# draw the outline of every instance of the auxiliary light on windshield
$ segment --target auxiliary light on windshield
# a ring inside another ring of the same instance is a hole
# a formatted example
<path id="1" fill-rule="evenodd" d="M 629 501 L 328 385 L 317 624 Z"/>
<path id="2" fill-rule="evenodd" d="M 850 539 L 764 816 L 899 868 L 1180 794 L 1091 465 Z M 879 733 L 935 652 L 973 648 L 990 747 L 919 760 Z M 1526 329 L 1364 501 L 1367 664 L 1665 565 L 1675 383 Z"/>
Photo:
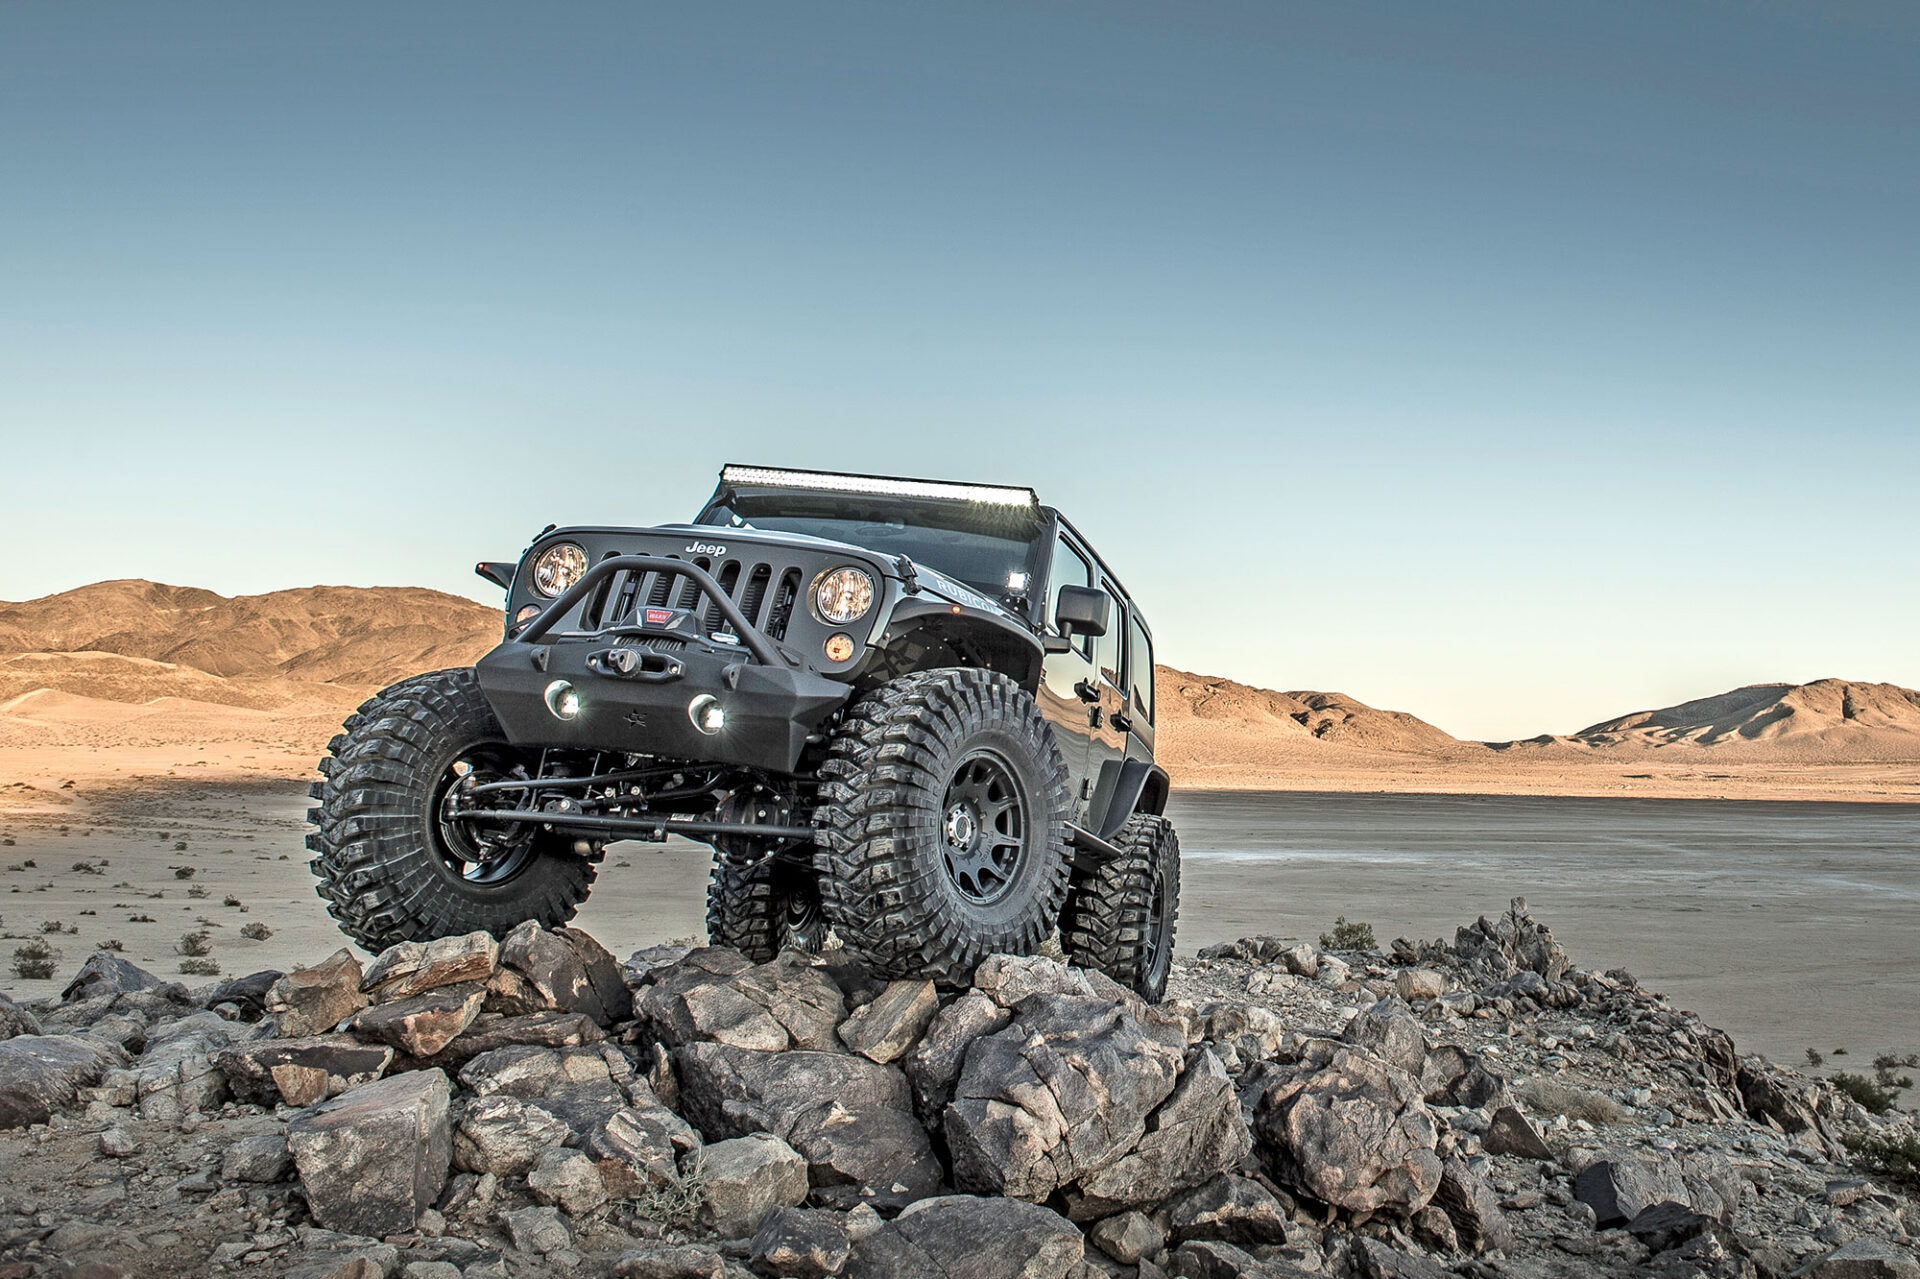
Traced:
<path id="1" fill-rule="evenodd" d="M 955 501 L 1023 507 L 1037 506 L 1038 498 L 1032 488 L 980 485 L 821 472 L 727 465 L 720 474 L 726 484 Z"/>

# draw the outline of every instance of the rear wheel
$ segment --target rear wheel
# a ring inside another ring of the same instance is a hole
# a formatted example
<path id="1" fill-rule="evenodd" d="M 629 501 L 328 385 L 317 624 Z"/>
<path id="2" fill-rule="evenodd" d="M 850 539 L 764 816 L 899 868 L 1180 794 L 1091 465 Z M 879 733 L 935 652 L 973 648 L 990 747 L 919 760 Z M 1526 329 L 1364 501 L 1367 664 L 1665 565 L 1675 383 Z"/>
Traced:
<path id="1" fill-rule="evenodd" d="M 1033 954 L 1055 926 L 1067 885 L 1066 825 L 1070 805 L 1065 764 L 1032 696 L 1005 675 L 977 669 L 940 669 L 907 674 L 863 696 L 849 708 L 829 748 L 814 818 L 819 834 L 815 860 L 826 917 L 847 949 L 878 975 L 891 978 L 927 977 L 963 986 L 981 960 L 994 953 Z"/>
<path id="2" fill-rule="evenodd" d="M 769 851 L 765 843 L 733 837 L 717 838 L 707 895 L 706 922 L 709 944 L 734 948 L 756 963 L 769 962 L 787 947 L 810 953 L 818 952 L 824 941 L 826 926 L 816 876 L 809 860 L 784 851 Z M 787 822 L 791 813 L 785 805 L 755 794 L 735 794 L 722 805 L 717 817 L 723 822 Z"/>
<path id="3" fill-rule="evenodd" d="M 550 927 L 566 923 L 588 895 L 596 870 L 591 860 L 576 853 L 573 841 L 532 826 L 485 826 L 449 819 L 462 787 L 526 776 L 528 761 L 506 739 L 469 668 L 429 673 L 390 687 L 361 706 L 332 741 L 311 794 L 319 803 L 307 813 L 316 830 L 306 838 L 319 893 L 344 933 L 375 952 L 393 944 L 483 930 L 500 937 L 528 918 Z"/>
<path id="4" fill-rule="evenodd" d="M 1121 857 L 1074 872 L 1060 927 L 1062 946 L 1069 960 L 1082 967 L 1097 969 L 1155 1002 L 1164 997 L 1172 960 L 1179 899 L 1179 841 L 1173 826 L 1162 816 L 1135 813 L 1112 841 L 1121 851 Z"/>

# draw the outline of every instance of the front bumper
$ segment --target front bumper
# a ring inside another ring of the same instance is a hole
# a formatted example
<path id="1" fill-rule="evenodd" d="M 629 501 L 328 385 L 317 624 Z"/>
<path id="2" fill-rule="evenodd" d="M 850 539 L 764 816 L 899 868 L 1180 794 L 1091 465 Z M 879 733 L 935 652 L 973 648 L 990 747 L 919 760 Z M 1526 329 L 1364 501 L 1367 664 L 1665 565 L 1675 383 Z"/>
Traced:
<path id="1" fill-rule="evenodd" d="M 511 742 L 517 745 L 621 752 L 751 767 L 779 773 L 794 773 L 808 740 L 851 695 L 851 687 L 811 669 L 748 622 L 715 578 L 685 561 L 629 555 L 602 560 L 520 632 L 483 657 L 476 666 L 480 686 Z M 672 617 L 653 625 L 628 621 L 598 631 L 551 634 L 556 624 L 609 575 L 631 570 L 673 573 L 691 581 L 724 618 L 739 644 L 716 642 L 697 625 L 700 611 L 670 610 Z M 700 697 L 712 698 L 724 713 L 724 724 L 711 734 L 696 726 L 690 707 Z M 549 689 L 563 680 L 577 697 L 577 714 L 564 719 L 550 707 Z"/>

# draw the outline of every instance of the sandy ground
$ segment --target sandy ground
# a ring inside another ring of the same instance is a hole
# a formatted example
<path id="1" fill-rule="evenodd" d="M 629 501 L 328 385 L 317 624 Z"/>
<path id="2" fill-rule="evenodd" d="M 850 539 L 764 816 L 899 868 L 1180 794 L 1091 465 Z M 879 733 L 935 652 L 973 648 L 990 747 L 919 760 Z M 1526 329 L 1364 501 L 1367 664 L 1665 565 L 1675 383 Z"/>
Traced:
<path id="1" fill-rule="evenodd" d="M 1383 944 L 1398 935 L 1432 937 L 1479 913 L 1497 913 L 1512 895 L 1525 895 L 1583 963 L 1624 967 L 1734 1034 L 1742 1047 L 1797 1064 L 1806 1047 L 1850 1050 L 1836 1065 L 1920 1048 L 1920 806 L 1301 793 L 1177 793 L 1172 808 L 1185 848 L 1181 949 L 1260 932 L 1314 938 L 1340 915 L 1371 922 Z M 303 784 L 150 776 L 75 783 L 73 790 L 0 788 L 0 849 L 0 922 L 5 954 L 56 922 L 62 981 L 95 946 L 117 939 L 128 957 L 160 974 L 176 973 L 182 935 L 205 931 L 224 975 L 292 965 L 346 944 L 316 898 L 306 866 Z M 656 942 L 701 934 L 708 851 L 677 841 L 613 845 L 580 922 L 619 954 Z M 19 998 L 52 994 L 60 982 L 25 981 L 4 972 L 0 989 Z M 272 930 L 264 941 L 239 935 L 252 922 Z"/>

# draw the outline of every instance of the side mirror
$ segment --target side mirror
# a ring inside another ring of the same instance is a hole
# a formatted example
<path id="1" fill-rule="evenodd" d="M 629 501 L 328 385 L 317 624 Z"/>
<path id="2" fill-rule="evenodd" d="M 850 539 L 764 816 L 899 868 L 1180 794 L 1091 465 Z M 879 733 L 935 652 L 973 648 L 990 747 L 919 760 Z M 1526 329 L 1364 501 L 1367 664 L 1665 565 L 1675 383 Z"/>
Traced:
<path id="1" fill-rule="evenodd" d="M 1076 635 L 1102 636 L 1108 632 L 1112 601 L 1105 592 L 1094 588 L 1067 585 L 1060 588 L 1055 610 L 1055 625 L 1063 635 Z"/>

